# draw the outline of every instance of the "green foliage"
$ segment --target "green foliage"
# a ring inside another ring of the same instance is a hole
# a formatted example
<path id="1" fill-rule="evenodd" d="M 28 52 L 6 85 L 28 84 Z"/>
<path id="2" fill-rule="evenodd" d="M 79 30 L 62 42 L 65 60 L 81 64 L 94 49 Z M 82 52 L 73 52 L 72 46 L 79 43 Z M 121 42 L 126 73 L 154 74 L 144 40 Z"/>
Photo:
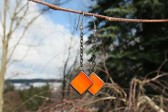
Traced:
<path id="1" fill-rule="evenodd" d="M 115 22 L 111 22 L 107 21 L 97 18 L 96 22 L 98 34 L 97 35 L 97 56 L 102 57 L 107 57 L 107 60 L 100 60 L 99 66 L 103 69 L 103 61 L 105 61 L 110 74 L 116 83 L 117 82 L 120 86 L 127 88 L 130 84 L 130 80 L 134 77 L 142 78 L 148 73 L 156 70 L 161 64 L 164 61 L 168 51 L 168 23 L 133 23 Z M 97 0 L 97 4 L 90 8 L 90 12 L 95 13 L 102 14 L 108 16 L 114 17 L 133 18 L 137 18 L 141 19 L 145 18 L 148 19 L 168 18 L 168 0 L 110 0 L 112 1 L 106 0 Z M 106 75 L 103 71 L 98 73 L 101 74 L 102 78 L 106 79 Z M 168 67 L 167 65 L 163 67 L 162 71 L 168 71 Z M 91 29 L 93 29 L 93 22 L 90 22 L 88 26 Z M 88 38 L 87 44 L 90 44 L 92 35 Z"/>
<path id="2" fill-rule="evenodd" d="M 50 97 L 51 93 L 50 94 L 50 89 L 49 85 L 44 85 L 46 86 L 38 87 L 30 87 L 30 89 L 25 90 L 21 90 L 19 93 L 21 98 L 25 104 L 28 110 L 34 111 L 38 109 L 40 105 L 41 106 L 42 105 L 45 99 L 46 98 Z"/>
<path id="3" fill-rule="evenodd" d="M 4 93 L 10 92 L 15 90 L 15 89 L 14 85 L 10 84 L 6 84 L 5 86 L 6 86 L 4 90 Z"/>

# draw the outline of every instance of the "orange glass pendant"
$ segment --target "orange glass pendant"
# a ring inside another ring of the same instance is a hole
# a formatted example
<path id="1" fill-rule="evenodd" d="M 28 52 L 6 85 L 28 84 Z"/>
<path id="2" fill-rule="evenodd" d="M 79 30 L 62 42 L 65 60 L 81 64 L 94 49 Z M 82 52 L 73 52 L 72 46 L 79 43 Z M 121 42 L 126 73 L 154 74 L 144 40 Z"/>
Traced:
<path id="1" fill-rule="evenodd" d="M 70 84 L 81 96 L 86 90 L 87 92 L 88 88 L 92 86 L 93 82 L 83 71 L 80 71 L 73 79 L 70 83 Z"/>
<path id="2" fill-rule="evenodd" d="M 93 72 L 90 76 L 90 78 L 93 82 L 93 84 L 88 90 L 92 95 L 96 95 L 101 89 L 105 84 L 103 80 L 100 78 Z"/>

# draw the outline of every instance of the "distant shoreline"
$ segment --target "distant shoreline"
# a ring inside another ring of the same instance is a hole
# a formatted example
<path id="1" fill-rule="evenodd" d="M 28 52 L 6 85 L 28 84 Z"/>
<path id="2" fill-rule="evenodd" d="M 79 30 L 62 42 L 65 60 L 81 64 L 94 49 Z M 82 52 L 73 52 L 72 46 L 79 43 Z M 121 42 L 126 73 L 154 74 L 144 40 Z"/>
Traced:
<path id="1" fill-rule="evenodd" d="M 53 82 L 57 83 L 61 83 L 62 81 L 62 79 L 6 79 L 5 82 L 5 84 L 25 84 L 38 83 L 55 83 Z"/>

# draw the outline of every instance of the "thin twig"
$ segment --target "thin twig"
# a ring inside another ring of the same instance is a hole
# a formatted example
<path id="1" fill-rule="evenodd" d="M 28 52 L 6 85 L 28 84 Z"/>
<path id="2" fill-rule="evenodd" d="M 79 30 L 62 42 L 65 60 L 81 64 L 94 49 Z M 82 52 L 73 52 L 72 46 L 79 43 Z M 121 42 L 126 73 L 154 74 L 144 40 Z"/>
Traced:
<path id="1" fill-rule="evenodd" d="M 60 7 L 56 5 L 51 4 L 44 2 L 43 2 L 39 0 L 28 0 L 39 4 L 41 4 L 50 8 L 51 9 L 63 11 L 68 12 L 79 14 L 84 14 L 84 16 L 93 16 L 99 18 L 104 19 L 108 21 L 123 22 L 135 22 L 139 23 L 143 22 L 145 23 L 149 22 L 147 23 L 162 22 L 168 22 L 168 19 L 129 19 L 123 18 L 111 17 L 103 15 L 101 15 L 93 13 L 84 12 L 70 9 Z"/>
<path id="2" fill-rule="evenodd" d="M 152 100 L 150 97 L 146 96 L 142 96 L 137 100 L 139 100 L 137 105 L 139 109 L 140 107 L 140 105 L 143 104 L 148 103 L 152 108 L 158 112 L 166 112 L 153 101 Z"/>

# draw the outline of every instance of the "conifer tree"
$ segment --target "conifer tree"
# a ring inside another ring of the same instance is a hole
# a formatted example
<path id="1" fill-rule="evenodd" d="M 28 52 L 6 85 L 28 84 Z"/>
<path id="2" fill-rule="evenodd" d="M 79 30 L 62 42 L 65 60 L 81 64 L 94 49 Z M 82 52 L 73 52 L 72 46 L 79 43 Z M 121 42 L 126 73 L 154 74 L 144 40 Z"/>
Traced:
<path id="1" fill-rule="evenodd" d="M 130 80 L 134 77 L 142 78 L 148 74 L 149 72 L 156 71 L 164 60 L 166 59 L 168 50 L 168 23 L 135 23 L 115 22 L 111 22 L 100 19 L 95 20 L 97 27 L 97 55 L 101 58 L 97 58 L 100 68 L 103 68 L 104 61 L 106 65 L 113 80 L 123 87 L 128 87 L 130 83 Z M 150 0 L 146 1 L 128 0 L 97 0 L 95 5 L 90 8 L 90 12 L 104 15 L 114 17 L 130 18 L 147 19 L 164 19 L 168 18 L 168 1 L 164 0 Z M 99 73 L 102 77 L 102 78 L 106 79 L 106 74 L 100 71 Z M 165 65 L 161 70 L 168 71 L 168 65 Z M 90 44 L 92 35 L 91 34 L 86 44 Z M 89 27 L 91 30 L 93 27 L 93 22 L 90 22 Z M 105 60 L 101 60 L 104 56 Z"/>

